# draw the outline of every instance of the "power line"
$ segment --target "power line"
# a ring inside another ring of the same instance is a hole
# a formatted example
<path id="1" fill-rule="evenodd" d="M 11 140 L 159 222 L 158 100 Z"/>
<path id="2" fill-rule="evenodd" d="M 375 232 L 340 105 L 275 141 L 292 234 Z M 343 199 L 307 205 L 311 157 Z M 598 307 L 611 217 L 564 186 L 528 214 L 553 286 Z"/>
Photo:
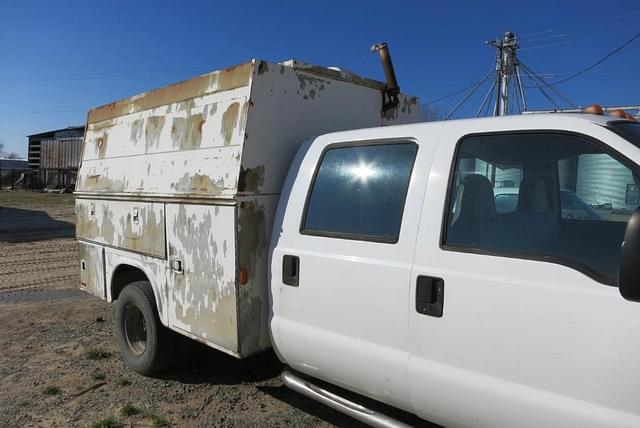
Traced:
<path id="1" fill-rule="evenodd" d="M 423 104 L 424 105 L 430 105 L 458 95 L 474 87 L 479 83 L 484 81 L 485 79 L 484 78 L 480 80 L 480 81 L 473 84 L 465 87 L 459 90 L 444 96 Z"/>
<path id="2" fill-rule="evenodd" d="M 482 78 L 478 81 L 453 92 L 443 96 L 436 99 L 422 104 L 422 105 L 426 106 L 431 105 L 450 98 L 460 94 L 474 87 L 485 80 L 484 73 Z M 493 60 L 486 64 L 489 66 L 493 61 Z M 486 67 L 482 68 L 486 70 Z M 438 86 L 445 86 L 445 85 L 440 85 Z M 452 85 L 446 85 L 447 87 Z M 493 71 L 493 67 L 491 70 Z"/>
<path id="3" fill-rule="evenodd" d="M 24 111 L 0 111 L 0 115 L 24 115 L 39 114 L 62 113 L 67 113 L 84 112 L 86 113 L 89 109 L 89 107 L 82 109 L 62 109 L 46 110 Z"/>
<path id="4" fill-rule="evenodd" d="M 606 17 L 596 21 L 592 21 L 580 22 L 572 24 L 561 25 L 557 27 L 542 30 L 527 34 L 519 35 L 519 40 L 522 42 L 526 42 L 532 39 L 537 39 L 543 37 L 547 37 L 559 31 L 567 32 L 567 30 L 577 28 L 581 30 L 586 27 L 586 31 L 593 32 L 594 27 L 599 26 L 605 26 L 614 25 L 619 26 L 627 23 L 632 24 L 638 20 L 631 15 L 636 15 L 640 14 L 640 9 L 635 10 L 625 11 L 624 14 Z"/>
<path id="5" fill-rule="evenodd" d="M 640 32 L 625 42 L 617 48 L 607 54 L 602 58 L 584 69 L 577 72 L 564 79 L 554 82 L 545 84 L 544 87 L 551 87 L 566 82 L 575 78 L 591 70 L 613 56 L 618 53 L 629 45 L 638 38 L 640 37 Z M 537 86 L 535 87 L 539 88 L 542 86 Z"/>

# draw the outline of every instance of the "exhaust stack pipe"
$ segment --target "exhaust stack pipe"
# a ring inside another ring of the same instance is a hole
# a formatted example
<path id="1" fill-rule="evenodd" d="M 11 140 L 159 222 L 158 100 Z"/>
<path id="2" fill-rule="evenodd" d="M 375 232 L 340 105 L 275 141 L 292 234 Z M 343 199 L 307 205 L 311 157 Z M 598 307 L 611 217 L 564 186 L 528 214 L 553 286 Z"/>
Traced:
<path id="1" fill-rule="evenodd" d="M 399 102 L 398 97 L 400 90 L 392 63 L 390 51 L 387 43 L 382 42 L 372 45 L 370 49 L 373 52 L 378 52 L 382 65 L 386 81 L 386 85 L 383 94 L 383 107 L 382 109 L 383 113 L 397 106 Z"/>

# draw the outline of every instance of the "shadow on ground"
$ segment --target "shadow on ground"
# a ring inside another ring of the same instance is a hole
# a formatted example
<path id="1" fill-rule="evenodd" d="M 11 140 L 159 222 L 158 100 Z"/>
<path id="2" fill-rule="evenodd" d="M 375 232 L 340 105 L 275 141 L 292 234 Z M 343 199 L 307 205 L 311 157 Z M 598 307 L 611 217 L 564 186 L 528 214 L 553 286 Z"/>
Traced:
<path id="1" fill-rule="evenodd" d="M 254 383 L 266 381 L 278 376 L 282 370 L 282 365 L 273 352 L 269 351 L 250 357 L 241 360 L 197 343 L 193 343 L 188 356 L 180 355 L 178 359 L 188 360 L 188 363 L 177 364 L 172 370 L 156 376 L 161 379 L 177 381 L 181 383 L 198 385 L 203 384 L 234 385 L 241 383 Z"/>
<path id="2" fill-rule="evenodd" d="M 258 390 L 276 399 L 336 426 L 363 427 L 368 426 L 298 393 L 280 384 L 271 385 L 268 381 L 279 376 L 285 367 L 278 359 L 272 350 L 241 360 L 211 349 L 203 345 L 195 344 L 189 359 L 189 363 L 179 366 L 168 372 L 163 373 L 159 378 L 167 380 L 172 380 L 187 384 L 203 384 L 232 385 L 258 383 L 263 382 L 267 384 L 255 386 Z M 420 419 L 413 415 L 317 380 L 311 380 L 316 384 L 359 404 L 392 417 L 410 426 L 434 428 L 439 426 Z"/>
<path id="3" fill-rule="evenodd" d="M 58 220 L 51 217 L 46 211 L 32 210 L 8 207 L 0 207 L 0 242 L 12 243 L 38 241 L 51 239 L 73 237 L 75 232 L 74 225 L 69 222 Z"/>
<path id="4" fill-rule="evenodd" d="M 272 350 L 241 360 L 196 343 L 190 357 L 190 362 L 157 376 L 161 379 L 177 381 L 186 384 L 204 384 L 231 385 L 259 383 L 266 383 L 266 385 L 257 385 L 256 388 L 266 394 L 278 400 L 286 403 L 335 426 L 363 427 L 367 426 L 343 414 L 299 394 L 294 391 L 283 386 L 278 381 L 276 385 L 270 385 L 270 381 L 279 376 L 284 367 Z"/>

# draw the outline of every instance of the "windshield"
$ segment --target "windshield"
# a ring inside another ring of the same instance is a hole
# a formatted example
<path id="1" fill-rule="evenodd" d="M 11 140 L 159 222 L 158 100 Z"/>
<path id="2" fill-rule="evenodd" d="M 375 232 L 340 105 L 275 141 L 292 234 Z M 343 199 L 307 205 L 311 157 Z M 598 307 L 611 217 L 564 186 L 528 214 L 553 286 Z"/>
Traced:
<path id="1" fill-rule="evenodd" d="M 620 121 L 608 122 L 608 128 L 622 137 L 626 139 L 638 147 L 640 147 L 640 122 Z"/>

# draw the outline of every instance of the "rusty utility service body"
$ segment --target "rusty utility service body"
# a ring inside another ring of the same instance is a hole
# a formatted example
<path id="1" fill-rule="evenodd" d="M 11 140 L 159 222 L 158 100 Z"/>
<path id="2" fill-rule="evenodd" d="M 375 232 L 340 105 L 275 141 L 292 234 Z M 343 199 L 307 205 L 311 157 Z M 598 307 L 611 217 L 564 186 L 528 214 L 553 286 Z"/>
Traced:
<path id="1" fill-rule="evenodd" d="M 292 61 L 278 64 L 255 60 L 90 110 L 76 191 L 77 231 L 81 263 L 81 288 L 109 302 L 115 301 L 132 281 L 148 281 L 160 325 L 237 357 L 244 358 L 270 347 L 267 251 L 274 214 L 283 182 L 298 147 L 308 137 L 331 131 L 420 121 L 418 98 L 398 95 L 396 105 L 382 113 L 384 84 L 341 71 Z M 150 372 L 167 363 L 162 356 L 159 365 L 147 360 L 141 365 L 126 361 L 142 372 Z M 121 314 L 133 325 L 137 314 Z"/>
<path id="2" fill-rule="evenodd" d="M 311 380 L 321 380 L 445 426 L 560 426 L 565 427 L 640 426 L 640 365 L 638 361 L 640 311 L 640 124 L 625 115 L 543 114 L 423 123 L 416 98 L 400 95 L 391 67 L 385 67 L 386 85 L 341 71 L 291 62 L 281 64 L 255 61 L 90 110 L 76 192 L 82 288 L 110 302 L 115 301 L 116 337 L 125 363 L 144 375 L 165 368 L 190 337 L 241 359 L 271 347 L 289 368 L 283 374 L 283 384 L 356 418 L 379 427 L 403 426 L 402 422 L 349 401 Z"/>

